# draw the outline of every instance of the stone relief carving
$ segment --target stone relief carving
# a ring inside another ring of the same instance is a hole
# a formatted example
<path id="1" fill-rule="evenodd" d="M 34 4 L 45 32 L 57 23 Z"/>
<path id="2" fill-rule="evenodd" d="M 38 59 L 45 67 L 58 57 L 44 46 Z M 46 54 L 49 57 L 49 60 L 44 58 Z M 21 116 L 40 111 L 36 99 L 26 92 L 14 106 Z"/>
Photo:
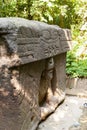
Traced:
<path id="1" fill-rule="evenodd" d="M 0 18 L 0 130 L 35 130 L 39 122 L 44 119 L 55 110 L 59 103 L 60 103 L 64 100 L 65 96 L 65 77 L 66 53 L 69 49 L 70 51 L 71 41 L 71 36 L 70 31 L 66 29 L 64 30 L 57 26 L 45 24 L 45 23 L 34 21 L 30 21 L 25 19 L 19 18 Z"/>
<path id="2" fill-rule="evenodd" d="M 41 116 L 42 120 L 44 120 L 46 116 L 52 112 L 50 108 L 48 107 L 51 107 L 50 103 L 52 103 L 53 95 L 53 91 L 52 86 L 53 88 L 52 83 L 52 82 L 54 67 L 54 61 L 52 57 L 48 59 L 46 63 L 45 69 L 42 75 L 41 84 L 40 83 L 41 87 L 40 92 L 41 90 L 39 97 L 40 99 L 38 100 L 42 103 L 41 106 Z M 45 94 L 44 92 L 45 90 Z"/>

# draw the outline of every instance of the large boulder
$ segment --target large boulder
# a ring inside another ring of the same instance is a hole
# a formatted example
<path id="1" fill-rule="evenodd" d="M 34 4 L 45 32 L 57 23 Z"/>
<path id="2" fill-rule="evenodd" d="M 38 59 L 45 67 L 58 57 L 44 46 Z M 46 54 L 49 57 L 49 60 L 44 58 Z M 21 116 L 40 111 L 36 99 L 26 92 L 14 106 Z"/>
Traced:
<path id="1" fill-rule="evenodd" d="M 55 110 L 58 105 L 59 104 L 64 100 L 65 96 L 65 90 L 66 86 L 65 79 L 66 52 L 70 50 L 71 44 L 71 35 L 69 30 L 67 29 L 62 29 L 59 27 L 55 25 L 48 25 L 48 24 L 36 21 L 30 21 L 25 19 L 19 18 L 0 18 L 0 130 L 35 130 L 39 122 L 44 119 Z"/>

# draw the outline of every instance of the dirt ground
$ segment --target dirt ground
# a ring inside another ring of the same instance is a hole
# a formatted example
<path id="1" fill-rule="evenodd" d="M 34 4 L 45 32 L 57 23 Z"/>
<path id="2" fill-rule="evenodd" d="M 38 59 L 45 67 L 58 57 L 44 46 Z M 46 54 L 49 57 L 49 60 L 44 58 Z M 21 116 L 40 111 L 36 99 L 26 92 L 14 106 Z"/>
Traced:
<path id="1" fill-rule="evenodd" d="M 87 130 L 87 98 L 80 97 L 74 96 L 67 96 L 64 102 L 62 102 L 64 103 L 60 105 L 53 114 L 48 117 L 44 122 L 40 123 L 39 128 L 38 126 L 37 130 Z"/>

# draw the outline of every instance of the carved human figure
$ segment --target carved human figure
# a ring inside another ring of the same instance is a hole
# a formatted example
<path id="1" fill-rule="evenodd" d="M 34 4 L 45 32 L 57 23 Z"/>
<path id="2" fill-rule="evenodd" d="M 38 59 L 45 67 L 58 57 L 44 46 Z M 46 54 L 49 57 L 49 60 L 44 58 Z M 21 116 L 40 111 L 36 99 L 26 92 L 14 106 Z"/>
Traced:
<path id="1" fill-rule="evenodd" d="M 59 101 L 55 99 L 58 99 L 56 98 L 55 98 L 53 90 L 52 82 L 54 70 L 54 60 L 51 56 L 51 58 L 47 59 L 44 72 L 43 71 L 41 83 L 40 86 L 41 84 L 41 89 L 39 89 L 43 92 L 40 92 L 39 99 L 41 107 L 41 118 L 43 121 L 46 117 L 48 115 L 54 111 L 55 109 L 55 102 L 58 104 L 57 102 Z M 43 101 L 42 103 L 41 105 L 41 101 Z"/>

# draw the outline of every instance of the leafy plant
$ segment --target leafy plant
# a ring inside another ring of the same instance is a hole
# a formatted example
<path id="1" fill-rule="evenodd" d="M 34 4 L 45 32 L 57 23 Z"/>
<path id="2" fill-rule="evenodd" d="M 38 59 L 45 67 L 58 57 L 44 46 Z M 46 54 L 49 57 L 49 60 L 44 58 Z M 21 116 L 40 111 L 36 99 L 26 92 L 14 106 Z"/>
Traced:
<path id="1" fill-rule="evenodd" d="M 66 71 L 67 75 L 68 75 L 72 77 L 87 77 L 87 45 L 83 43 L 82 45 L 81 43 L 79 44 L 77 43 L 72 50 L 73 51 L 68 52 L 67 55 Z"/>

